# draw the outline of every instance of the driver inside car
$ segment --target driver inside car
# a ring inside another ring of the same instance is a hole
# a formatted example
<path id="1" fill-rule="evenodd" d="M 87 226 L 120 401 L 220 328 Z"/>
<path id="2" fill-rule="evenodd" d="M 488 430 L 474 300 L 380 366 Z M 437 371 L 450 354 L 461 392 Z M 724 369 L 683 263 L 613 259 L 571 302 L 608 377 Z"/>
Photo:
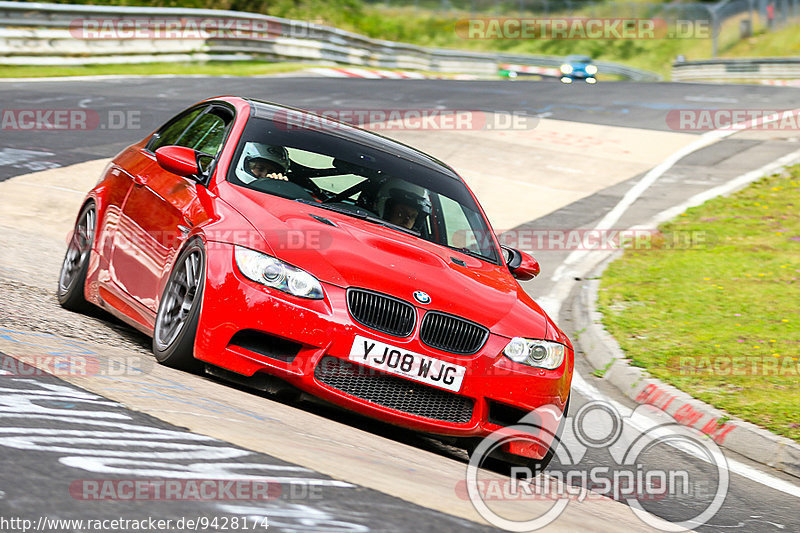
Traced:
<path id="1" fill-rule="evenodd" d="M 286 173 L 289 167 L 289 159 L 287 149 L 281 146 L 274 146 L 258 143 L 248 142 L 245 147 L 243 154 L 243 169 L 250 175 L 258 179 L 268 178 L 281 180 L 285 181 L 288 180 Z"/>
<path id="2" fill-rule="evenodd" d="M 431 203 L 428 191 L 421 187 L 398 179 L 393 179 L 383 185 L 378 194 L 377 211 L 383 219 L 395 225 L 420 232 L 425 218 L 431 214 Z"/>

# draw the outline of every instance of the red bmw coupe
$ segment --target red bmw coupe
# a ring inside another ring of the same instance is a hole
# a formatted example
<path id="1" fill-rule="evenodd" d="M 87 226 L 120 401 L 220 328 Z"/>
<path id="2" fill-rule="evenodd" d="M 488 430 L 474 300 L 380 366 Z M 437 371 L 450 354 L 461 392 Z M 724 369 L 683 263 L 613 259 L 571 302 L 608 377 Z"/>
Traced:
<path id="1" fill-rule="evenodd" d="M 572 343 L 516 281 L 532 279 L 540 270 L 536 261 L 525 253 L 500 246 L 472 192 L 450 167 L 415 149 L 367 131 L 300 110 L 238 97 L 220 97 L 194 105 L 115 157 L 87 197 L 79 213 L 60 274 L 57 298 L 66 309 L 80 310 L 97 305 L 152 337 L 155 356 L 164 365 L 209 373 L 272 391 L 292 387 L 363 415 L 425 433 L 472 442 L 516 423 L 527 413 L 544 405 L 554 406 L 562 426 L 567 409 L 574 362 Z M 554 455 L 552 432 L 543 431 L 536 446 L 510 442 L 497 452 L 505 459 L 543 465 Z"/>

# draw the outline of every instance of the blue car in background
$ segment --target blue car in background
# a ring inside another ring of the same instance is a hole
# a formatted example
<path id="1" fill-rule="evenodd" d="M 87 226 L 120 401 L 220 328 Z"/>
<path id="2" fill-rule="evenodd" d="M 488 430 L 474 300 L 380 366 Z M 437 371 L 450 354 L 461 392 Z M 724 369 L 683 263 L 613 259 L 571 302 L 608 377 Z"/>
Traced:
<path id="1" fill-rule="evenodd" d="M 584 80 L 588 83 L 593 84 L 597 81 L 595 76 L 598 70 L 596 65 L 592 64 L 592 60 L 589 56 L 583 55 L 571 55 L 566 57 L 560 68 L 561 74 L 561 81 L 564 83 L 571 83 L 575 80 Z"/>

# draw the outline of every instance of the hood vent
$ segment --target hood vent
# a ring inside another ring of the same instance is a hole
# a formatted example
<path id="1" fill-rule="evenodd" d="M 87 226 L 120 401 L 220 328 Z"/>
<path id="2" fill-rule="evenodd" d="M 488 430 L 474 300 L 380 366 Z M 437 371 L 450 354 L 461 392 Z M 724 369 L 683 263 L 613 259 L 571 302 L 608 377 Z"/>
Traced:
<path id="1" fill-rule="evenodd" d="M 334 227 L 338 227 L 335 223 L 328 219 L 321 216 L 316 215 L 312 214 L 309 214 L 309 216 L 320 222 Z"/>

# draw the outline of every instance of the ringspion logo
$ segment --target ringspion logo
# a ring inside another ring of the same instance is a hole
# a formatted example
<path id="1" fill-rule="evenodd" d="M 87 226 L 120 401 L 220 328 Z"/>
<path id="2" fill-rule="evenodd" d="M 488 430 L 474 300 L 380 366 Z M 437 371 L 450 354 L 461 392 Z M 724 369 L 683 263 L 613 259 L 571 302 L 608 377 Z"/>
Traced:
<path id="1" fill-rule="evenodd" d="M 514 425 L 501 428 L 482 440 L 470 455 L 465 478 L 455 486 L 456 496 L 469 500 L 478 513 L 493 526 L 509 531 L 531 531 L 541 529 L 553 523 L 573 501 L 582 502 L 588 499 L 612 499 L 625 502 L 642 522 L 660 531 L 683 531 L 700 527 L 716 515 L 725 500 L 729 485 L 729 474 L 727 461 L 716 442 L 700 430 L 683 425 L 663 411 L 658 412 L 658 418 L 652 416 L 657 409 L 651 405 L 641 405 L 624 418 L 612 404 L 600 400 L 585 403 L 573 416 L 564 417 L 560 408 L 554 405 L 543 406 L 527 414 Z M 488 459 L 500 453 L 512 453 L 534 458 L 541 457 L 552 446 L 557 467 L 543 471 L 539 467 L 510 466 L 510 479 L 498 480 L 495 473 L 481 468 Z M 687 453 L 709 463 L 713 474 L 686 469 L 677 459 L 670 468 L 653 468 L 647 457 Z M 669 514 L 670 518 L 661 518 L 653 513 L 655 505 L 669 505 L 670 501 L 688 498 L 695 504 L 685 517 Z M 550 503 L 548 507 L 531 507 L 529 515 L 511 514 L 494 502 L 537 500 Z M 581 459 L 591 450 L 604 450 L 611 458 L 610 467 Z"/>

